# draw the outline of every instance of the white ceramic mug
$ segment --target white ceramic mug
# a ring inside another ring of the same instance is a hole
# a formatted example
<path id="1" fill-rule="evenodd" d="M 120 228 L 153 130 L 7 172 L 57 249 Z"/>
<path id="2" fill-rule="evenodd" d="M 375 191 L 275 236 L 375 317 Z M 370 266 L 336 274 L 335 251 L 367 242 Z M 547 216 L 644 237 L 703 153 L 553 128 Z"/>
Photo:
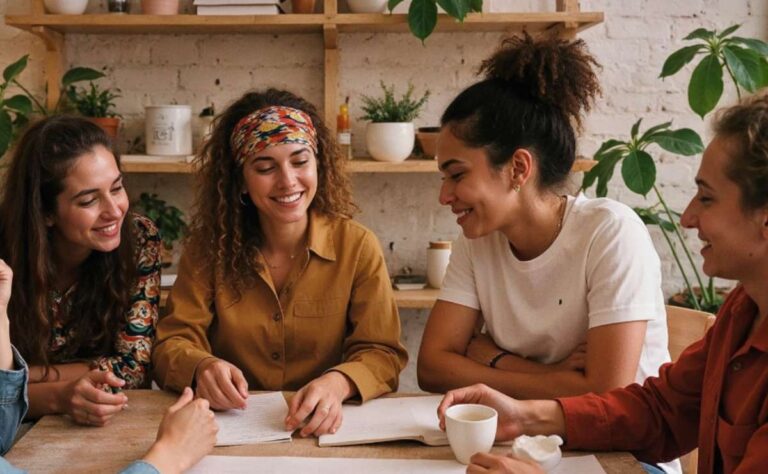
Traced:
<path id="1" fill-rule="evenodd" d="M 427 250 L 427 280 L 431 288 L 441 288 L 450 258 L 451 252 L 451 241 L 434 241 L 429 243 L 429 247 Z"/>
<path id="2" fill-rule="evenodd" d="M 160 106 L 149 106 L 145 107 L 146 120 L 145 127 L 146 148 L 149 155 L 192 155 L 191 107 L 187 105 L 162 105 Z"/>
<path id="3" fill-rule="evenodd" d="M 490 451 L 494 443 L 496 433 L 498 416 L 496 410 L 488 406 L 476 404 L 458 404 L 448 408 L 445 413 L 446 433 L 452 450 L 457 460 L 463 464 L 468 464 L 472 455 L 481 452 L 486 453 Z"/>

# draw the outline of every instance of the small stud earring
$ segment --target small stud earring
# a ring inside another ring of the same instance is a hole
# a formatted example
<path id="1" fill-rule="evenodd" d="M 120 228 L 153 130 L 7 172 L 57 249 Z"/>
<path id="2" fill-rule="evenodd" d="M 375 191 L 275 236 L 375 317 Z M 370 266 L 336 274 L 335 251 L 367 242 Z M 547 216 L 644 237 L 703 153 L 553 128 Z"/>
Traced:
<path id="1" fill-rule="evenodd" d="M 518 184 L 513 187 L 513 188 L 515 192 L 520 192 L 521 188 L 522 187 Z"/>

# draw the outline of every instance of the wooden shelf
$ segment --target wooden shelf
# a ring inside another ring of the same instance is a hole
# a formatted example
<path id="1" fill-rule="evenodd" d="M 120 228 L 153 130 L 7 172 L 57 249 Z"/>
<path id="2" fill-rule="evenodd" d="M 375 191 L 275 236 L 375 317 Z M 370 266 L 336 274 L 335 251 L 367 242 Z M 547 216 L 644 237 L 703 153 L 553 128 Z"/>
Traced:
<path id="1" fill-rule="evenodd" d="M 13 15 L 5 17 L 7 25 L 30 31 L 35 27 L 43 27 L 61 33 L 114 34 L 132 34 L 143 33 L 166 34 L 297 33 L 322 33 L 325 26 L 337 26 L 339 32 L 387 32 L 404 33 L 408 32 L 407 14 L 340 14 L 336 15 L 312 14 L 248 15 L 239 16 L 153 15 L 130 14 L 126 15 L 93 14 L 77 15 L 62 15 L 44 14 L 40 15 Z M 603 12 L 536 12 L 532 13 L 472 13 L 461 23 L 444 14 L 440 14 L 435 32 L 497 32 L 525 30 L 531 32 L 547 30 L 560 26 L 580 30 L 586 29 L 603 21 Z"/>
<path id="2" fill-rule="evenodd" d="M 145 155 L 122 155 L 121 162 L 123 171 L 127 173 L 167 173 L 186 174 L 194 172 L 194 165 L 191 161 L 191 157 L 165 157 Z M 394 163 L 375 161 L 366 157 L 353 159 L 348 163 L 347 170 L 352 173 L 433 173 L 438 171 L 436 160 L 422 159 L 409 159 L 399 163 Z M 574 164 L 572 171 L 577 172 L 588 171 L 597 163 L 593 160 L 580 158 Z"/>
<path id="3" fill-rule="evenodd" d="M 412 290 L 404 291 L 394 290 L 395 300 L 400 309 L 430 309 L 434 304 L 439 294 L 439 290 L 430 288 L 421 290 Z M 165 307 L 170 290 L 166 288 L 161 289 L 160 305 L 161 309 Z"/>

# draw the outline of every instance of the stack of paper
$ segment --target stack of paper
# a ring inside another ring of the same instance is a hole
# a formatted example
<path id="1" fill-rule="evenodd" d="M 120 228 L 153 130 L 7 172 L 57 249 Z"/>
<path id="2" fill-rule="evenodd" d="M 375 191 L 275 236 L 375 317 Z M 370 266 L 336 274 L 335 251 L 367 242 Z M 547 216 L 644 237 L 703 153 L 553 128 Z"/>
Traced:
<path id="1" fill-rule="evenodd" d="M 272 392 L 267 394 L 250 395 L 247 401 L 247 408 L 243 410 L 231 410 L 216 413 L 215 415 L 219 428 L 216 446 L 224 446 L 291 441 L 292 432 L 285 429 L 285 419 L 288 413 L 288 406 L 281 392 Z"/>
<path id="2" fill-rule="evenodd" d="M 281 0 L 195 0 L 194 4 L 197 8 L 197 15 L 270 15 L 282 13 L 279 4 Z"/>

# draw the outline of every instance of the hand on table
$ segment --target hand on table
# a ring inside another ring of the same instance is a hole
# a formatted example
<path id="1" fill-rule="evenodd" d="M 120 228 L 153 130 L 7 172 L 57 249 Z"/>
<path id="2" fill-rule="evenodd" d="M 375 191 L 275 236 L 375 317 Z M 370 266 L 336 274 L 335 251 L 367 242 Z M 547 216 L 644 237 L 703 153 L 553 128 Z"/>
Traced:
<path id="1" fill-rule="evenodd" d="M 159 426 L 156 441 L 143 459 L 151 464 L 164 474 L 182 472 L 190 468 L 204 456 L 212 450 L 215 444 L 218 425 L 206 399 L 199 398 L 195 400 L 192 390 L 187 386 L 175 404 L 168 408 Z"/>
<path id="2" fill-rule="evenodd" d="M 511 440 L 524 433 L 522 423 L 524 413 L 522 403 L 483 384 L 476 384 L 471 386 L 447 392 L 438 408 L 438 414 L 441 429 L 445 431 L 445 412 L 450 406 L 458 404 L 482 404 L 495 409 L 498 414 L 496 440 L 501 441 Z"/>
<path id="3" fill-rule="evenodd" d="M 319 436 L 328 433 L 335 433 L 342 424 L 342 403 L 353 394 L 354 387 L 347 377 L 339 372 L 331 371 L 310 382 L 299 390 L 290 401 L 288 415 L 286 419 L 286 429 L 294 430 L 312 413 L 311 418 L 301 430 L 299 434 L 303 437 L 311 435 Z"/>
<path id="4" fill-rule="evenodd" d="M 248 385 L 241 370 L 229 362 L 212 357 L 201 362 L 196 370 L 196 395 L 209 401 L 211 408 L 216 410 L 241 409 L 245 408 L 248 395 Z"/>
<path id="5" fill-rule="evenodd" d="M 506 474 L 545 474 L 545 472 L 539 465 L 532 461 L 525 461 L 509 456 L 486 453 L 478 453 L 472 456 L 466 472 L 469 474 L 483 473 Z"/>
<path id="6" fill-rule="evenodd" d="M 123 410 L 127 404 L 128 400 L 127 396 L 123 393 L 114 394 L 105 392 L 103 388 L 108 387 L 120 388 L 126 383 L 111 372 L 96 369 L 90 371 L 81 377 L 68 383 L 60 395 L 60 402 L 63 412 L 71 416 L 74 421 L 82 425 L 103 426 L 116 414 Z"/>

